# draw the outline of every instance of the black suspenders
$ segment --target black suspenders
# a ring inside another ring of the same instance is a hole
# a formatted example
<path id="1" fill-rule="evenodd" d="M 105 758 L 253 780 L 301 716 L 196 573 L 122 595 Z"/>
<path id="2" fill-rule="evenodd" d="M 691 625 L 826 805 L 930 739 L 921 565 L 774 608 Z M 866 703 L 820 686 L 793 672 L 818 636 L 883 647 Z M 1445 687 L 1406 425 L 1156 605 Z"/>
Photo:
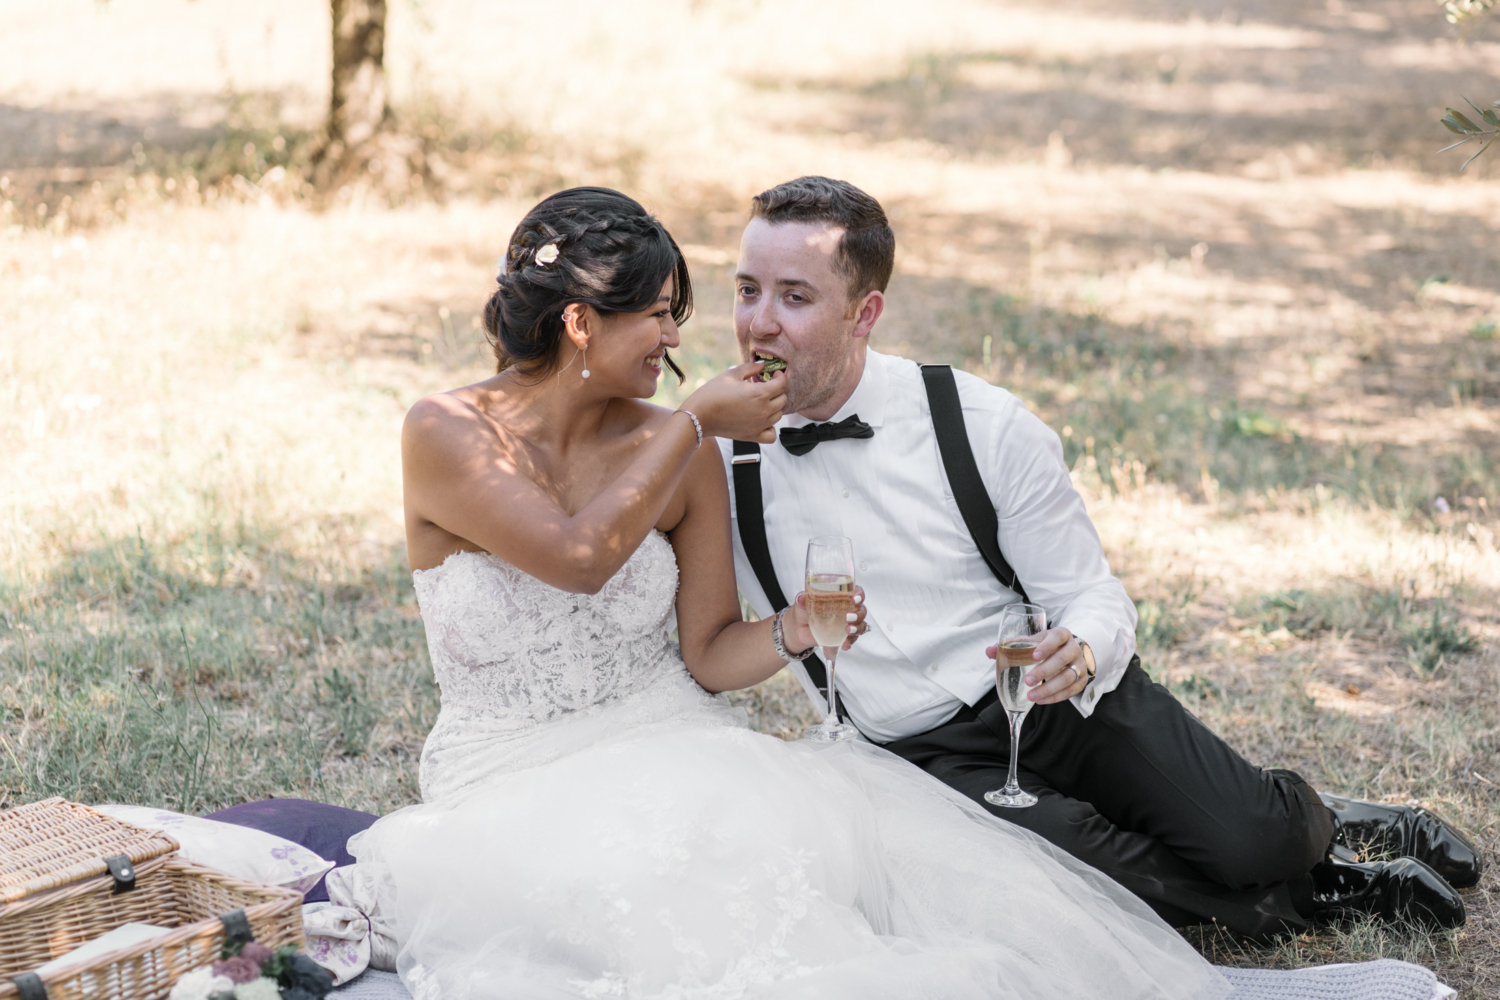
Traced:
<path id="1" fill-rule="evenodd" d="M 1001 551 L 998 542 L 998 518 L 980 475 L 967 433 L 956 383 L 951 367 L 946 365 L 922 365 L 921 369 L 940 453 L 952 492 L 971 536 L 990 570 L 999 581 L 1029 603 L 1026 591 Z"/>
<path id="2" fill-rule="evenodd" d="M 998 518 L 982 480 L 968 437 L 952 368 L 946 365 L 921 365 L 922 372 L 942 462 L 954 496 L 970 534 L 990 570 L 1002 584 L 1029 601 L 1023 586 L 1000 550 L 998 542 Z M 772 565 L 767 539 L 759 465 L 761 457 L 759 444 L 751 442 L 733 441 L 732 471 L 738 528 L 743 550 L 772 608 L 778 611 L 789 605 Z M 802 662 L 811 680 L 827 699 L 826 668 L 815 654 Z"/>
<path id="3" fill-rule="evenodd" d="M 740 539 L 747 558 L 773 610 L 780 611 L 789 604 L 776 576 L 770 556 L 765 526 L 763 497 L 759 469 L 761 457 L 759 443 L 735 440 L 733 444 L 732 472 Z M 816 653 L 801 662 L 812 682 L 827 701 L 826 668 Z M 839 717 L 843 719 L 842 700 L 838 700 Z"/>

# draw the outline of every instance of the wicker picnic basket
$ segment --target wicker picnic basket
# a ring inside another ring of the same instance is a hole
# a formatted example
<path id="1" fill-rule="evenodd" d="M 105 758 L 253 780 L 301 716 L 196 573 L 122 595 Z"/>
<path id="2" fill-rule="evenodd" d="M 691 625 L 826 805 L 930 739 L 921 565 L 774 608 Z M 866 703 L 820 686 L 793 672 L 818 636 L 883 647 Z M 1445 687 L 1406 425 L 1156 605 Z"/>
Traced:
<path id="1" fill-rule="evenodd" d="M 303 943 L 300 893 L 246 880 L 174 857 L 178 844 L 161 832 L 147 831 L 62 799 L 50 799 L 0 813 L 0 1000 L 32 1000 L 41 985 L 50 1000 L 161 1000 L 183 973 L 217 960 L 227 936 L 250 937 L 270 947 Z M 56 970 L 37 979 L 27 973 L 130 921 L 172 928 L 161 936 Z M 35 858 L 37 867 L 29 870 L 15 858 Z"/>
<path id="2" fill-rule="evenodd" d="M 123 856 L 136 864 L 177 851 L 180 845 L 164 833 L 145 830 L 61 798 L 52 798 L 0 812 L 0 905 L 108 871 L 107 856 Z"/>

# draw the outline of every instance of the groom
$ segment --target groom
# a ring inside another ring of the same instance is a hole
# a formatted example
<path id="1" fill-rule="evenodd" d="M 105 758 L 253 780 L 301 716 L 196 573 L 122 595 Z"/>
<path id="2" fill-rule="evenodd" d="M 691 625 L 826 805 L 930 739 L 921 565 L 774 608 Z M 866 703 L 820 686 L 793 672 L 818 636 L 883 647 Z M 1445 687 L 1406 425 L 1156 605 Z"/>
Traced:
<path id="1" fill-rule="evenodd" d="M 1295 772 L 1254 768 L 1150 679 L 1134 656 L 1136 611 L 1121 582 L 1111 575 L 1100 540 L 1068 475 L 1058 437 L 1011 394 L 965 373 L 874 352 L 866 345 L 884 307 L 896 241 L 879 202 L 847 182 L 804 176 L 756 196 L 736 267 L 735 328 L 744 357 L 784 361 L 788 402 L 776 445 L 721 442 L 733 485 L 736 572 L 740 592 L 763 619 L 800 589 L 806 540 L 827 534 L 850 536 L 870 608 L 869 633 L 837 660 L 840 711 L 868 737 L 977 801 L 1004 784 L 1009 760 L 1008 722 L 994 690 L 993 647 L 1001 608 L 1024 599 L 1045 607 L 1050 624 L 1027 682 L 1036 683 L 1018 757 L 1021 785 L 1040 800 L 1032 808 L 986 808 L 1034 832 L 1127 886 L 1175 926 L 1212 922 L 1257 938 L 1351 911 L 1453 927 L 1464 922 L 1463 902 L 1450 886 L 1477 882 L 1480 859 L 1466 840 L 1430 812 L 1320 796 Z M 822 701 L 825 670 L 813 650 L 783 653 L 814 701 Z M 1354 865 L 1355 845 L 1398 860 Z"/>

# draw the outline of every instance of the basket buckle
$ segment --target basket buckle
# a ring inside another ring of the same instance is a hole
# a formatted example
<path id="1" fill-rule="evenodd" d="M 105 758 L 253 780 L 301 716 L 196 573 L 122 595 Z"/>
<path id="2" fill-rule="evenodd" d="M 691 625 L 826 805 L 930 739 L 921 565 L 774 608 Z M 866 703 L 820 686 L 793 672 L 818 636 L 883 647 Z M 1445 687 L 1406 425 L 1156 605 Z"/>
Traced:
<path id="1" fill-rule="evenodd" d="M 11 980 L 17 988 L 19 1000 L 48 1000 L 48 994 L 46 985 L 36 973 L 27 972 L 16 976 Z"/>
<path id="2" fill-rule="evenodd" d="M 114 880 L 114 895 L 131 891 L 136 887 L 135 867 L 128 857 L 121 855 L 115 855 L 104 859 L 110 873 Z"/>
<path id="3" fill-rule="evenodd" d="M 247 943 L 254 940 L 254 935 L 246 914 L 243 909 L 237 909 L 219 916 L 224 929 L 226 943 L 231 942 Z"/>

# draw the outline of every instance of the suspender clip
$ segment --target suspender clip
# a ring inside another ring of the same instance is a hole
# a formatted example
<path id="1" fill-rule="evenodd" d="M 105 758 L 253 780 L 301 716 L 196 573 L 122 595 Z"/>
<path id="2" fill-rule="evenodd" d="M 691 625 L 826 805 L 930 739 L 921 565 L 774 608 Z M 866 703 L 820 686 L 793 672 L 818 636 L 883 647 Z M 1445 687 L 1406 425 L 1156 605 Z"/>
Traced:
<path id="1" fill-rule="evenodd" d="M 754 464 L 758 464 L 761 460 L 761 456 L 759 452 L 745 454 L 737 454 L 732 457 L 731 465 Z"/>

